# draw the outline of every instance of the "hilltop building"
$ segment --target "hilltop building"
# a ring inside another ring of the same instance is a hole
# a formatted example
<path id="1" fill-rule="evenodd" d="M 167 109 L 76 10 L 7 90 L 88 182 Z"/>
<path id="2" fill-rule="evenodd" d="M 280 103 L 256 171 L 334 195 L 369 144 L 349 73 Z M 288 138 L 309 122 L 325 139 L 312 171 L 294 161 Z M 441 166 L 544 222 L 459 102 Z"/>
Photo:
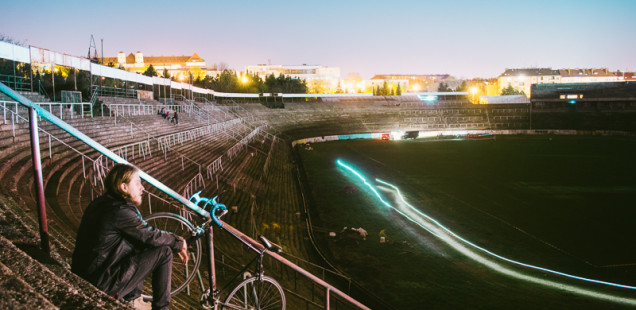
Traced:
<path id="1" fill-rule="evenodd" d="M 104 57 L 104 64 L 111 64 L 115 67 L 122 67 L 128 71 L 142 73 L 151 65 L 153 66 L 159 75 L 163 75 L 164 69 L 167 69 L 171 77 L 175 77 L 178 81 L 188 79 L 188 72 L 192 73 L 194 78 L 199 77 L 203 78 L 207 75 L 213 76 L 218 74 L 216 65 L 207 66 L 205 60 L 195 53 L 190 56 L 180 55 L 182 56 L 144 56 L 142 52 L 138 51 L 135 54 L 131 53 L 127 55 L 123 52 L 119 52 L 117 57 Z"/>

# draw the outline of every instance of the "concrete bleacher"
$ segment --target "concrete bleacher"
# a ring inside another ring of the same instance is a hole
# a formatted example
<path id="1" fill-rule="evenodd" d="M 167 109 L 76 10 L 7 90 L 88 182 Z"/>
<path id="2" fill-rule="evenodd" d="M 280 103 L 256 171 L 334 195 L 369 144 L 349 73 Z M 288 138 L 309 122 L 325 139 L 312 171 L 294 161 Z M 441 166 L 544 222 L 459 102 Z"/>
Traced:
<path id="1" fill-rule="evenodd" d="M 43 159 L 43 175 L 47 200 L 49 232 L 55 237 L 55 248 L 67 264 L 74 245 L 74 237 L 83 209 L 96 193 L 85 176 L 90 173 L 91 162 L 89 158 L 95 159 L 99 154 L 65 132 L 43 121 L 40 126 L 50 134 L 40 133 L 40 146 Z M 26 214 L 34 215 L 33 180 L 29 136 L 26 121 L 16 124 L 3 124 L 2 131 L 0 164 L 0 181 L 2 185 L 2 195 L 16 202 Z M 157 115 L 127 117 L 125 121 L 120 118 L 116 124 L 111 117 L 69 120 L 74 127 L 103 145 L 114 150 L 128 144 L 146 140 L 151 135 L 157 137 L 202 126 L 202 123 L 185 122 L 176 127 Z M 177 182 L 170 183 L 169 180 L 188 181 L 180 178 L 174 178 L 174 165 L 180 171 L 189 169 L 191 165 L 182 167 L 181 163 L 176 164 L 173 159 L 183 155 L 175 155 L 177 151 L 168 151 L 167 156 L 158 147 L 158 143 L 150 143 L 152 156 L 145 157 L 128 158 L 143 169 L 155 174 L 164 182 L 175 188 L 183 186 Z M 219 135 L 207 138 L 210 142 L 226 141 L 225 146 L 233 144 L 233 140 Z M 53 137 L 49 148 L 49 134 Z M 187 151 L 181 150 L 187 156 Z M 190 145 L 197 145 L 191 141 Z"/>
<path id="2" fill-rule="evenodd" d="M 179 113 L 180 125 L 174 126 L 156 114 L 143 115 L 125 114 L 118 117 L 75 118 L 67 120 L 75 128 L 113 151 L 137 143 L 149 141 L 148 155 L 128 154 L 127 159 L 152 176 L 177 192 L 185 194 L 187 184 L 200 173 L 204 176 L 205 187 L 198 188 L 204 197 L 218 196 L 228 207 L 237 206 L 239 212 L 227 214 L 225 221 L 254 238 L 262 233 L 284 247 L 285 251 L 294 257 L 308 258 L 314 249 L 308 240 L 304 216 L 305 212 L 289 145 L 291 139 L 323 135 L 389 131 L 396 128 L 423 129 L 462 128 L 494 128 L 502 124 L 515 128 L 526 121 L 527 109 L 507 107 L 467 107 L 460 104 L 443 108 L 419 105 L 407 100 L 376 100 L 343 100 L 338 102 L 286 103 L 285 109 L 268 109 L 257 103 L 250 104 L 214 106 L 208 103 L 197 104 L 197 110 L 191 114 Z M 62 264 L 68 264 L 73 249 L 76 231 L 84 208 L 100 192 L 90 180 L 94 173 L 91 162 L 101 155 L 67 133 L 43 121 L 41 127 L 53 136 L 49 148 L 49 134 L 40 133 L 40 147 L 43 159 L 43 174 L 49 219 L 49 229 L 54 239 L 54 248 Z M 22 121 L 17 124 L 0 124 L 0 195 L 6 202 L 7 217 L 25 216 L 31 224 L 35 224 L 35 204 L 28 124 Z M 166 149 L 157 143 L 158 138 L 237 118 L 246 119 L 221 132 L 216 132 L 199 137 L 195 140 L 184 139 Z M 162 105 L 158 102 L 102 97 L 105 106 L 116 104 L 133 105 Z M 226 153 L 257 128 L 262 129 L 239 152 L 230 158 Z M 220 247 L 228 260 L 245 255 L 241 247 Z M 206 166 L 223 156 L 223 168 L 210 178 L 206 173 Z M 57 303 L 51 295 L 33 299 L 48 307 L 47 302 L 59 307 L 65 303 Z M 176 300 L 176 309 L 186 309 L 194 301 L 191 297 Z M 144 214 L 161 210 L 154 200 L 152 206 L 147 201 L 141 208 Z M 168 199 L 161 192 L 146 186 L 149 193 Z M 0 264 L 0 272 L 20 281 L 20 275 L 6 273 Z M 310 270 L 318 267 L 300 262 L 301 266 Z M 264 131 L 284 133 L 276 138 Z M 306 291 L 308 287 L 299 287 L 299 294 Z M 0 255 L 0 263 L 7 265 L 4 260 Z M 106 298 L 102 303 L 114 302 Z M 281 269 L 280 277 L 286 277 Z M 95 302 L 86 298 L 86 303 Z"/>
<path id="3" fill-rule="evenodd" d="M 43 95 L 36 92 L 18 91 L 17 93 L 25 97 L 33 102 L 40 103 L 46 102 L 50 102 L 49 98 Z M 13 99 L 12 99 L 3 93 L 0 92 L 0 101 L 13 101 Z"/>

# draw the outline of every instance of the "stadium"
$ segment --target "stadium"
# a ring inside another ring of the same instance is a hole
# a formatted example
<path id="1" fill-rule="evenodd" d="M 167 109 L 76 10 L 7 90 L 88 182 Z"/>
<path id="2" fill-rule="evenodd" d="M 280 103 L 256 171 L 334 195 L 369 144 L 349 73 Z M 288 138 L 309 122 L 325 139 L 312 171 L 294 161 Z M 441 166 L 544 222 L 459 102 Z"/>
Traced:
<path id="1" fill-rule="evenodd" d="M 170 212 L 195 225 L 202 225 L 201 211 L 191 207 L 191 196 L 215 197 L 229 208 L 222 220 L 232 233 L 217 232 L 214 241 L 216 270 L 204 264 L 183 274 L 198 277 L 173 298 L 173 309 L 199 308 L 206 277 L 214 270 L 221 286 L 234 282 L 233 275 L 249 264 L 260 235 L 283 247 L 283 253 L 266 252 L 263 262 L 264 273 L 282 285 L 288 309 L 419 309 L 423 308 L 622 309 L 636 306 L 635 281 L 636 252 L 628 245 L 632 235 L 636 186 L 633 180 L 636 120 L 636 83 L 603 83 L 601 88 L 582 85 L 534 85 L 530 103 L 475 105 L 469 102 L 467 93 L 428 93 L 385 96 L 269 94 L 253 95 L 221 93 L 159 78 L 150 78 L 63 55 L 12 47 L 11 60 L 26 63 L 25 52 L 43 56 L 39 61 L 55 63 L 90 73 L 86 102 L 74 101 L 79 92 L 65 92 L 66 102 L 52 102 L 37 92 L 26 91 L 22 80 L 0 85 L 3 120 L 0 132 L 0 228 L 3 307 L 50 308 L 126 308 L 70 272 L 69 264 L 84 207 L 103 192 L 103 176 L 117 162 L 130 162 L 145 173 L 143 217 Z M 178 124 L 169 123 L 160 113 L 163 108 L 179 113 Z M 103 86 L 105 79 L 127 83 L 125 89 Z"/>

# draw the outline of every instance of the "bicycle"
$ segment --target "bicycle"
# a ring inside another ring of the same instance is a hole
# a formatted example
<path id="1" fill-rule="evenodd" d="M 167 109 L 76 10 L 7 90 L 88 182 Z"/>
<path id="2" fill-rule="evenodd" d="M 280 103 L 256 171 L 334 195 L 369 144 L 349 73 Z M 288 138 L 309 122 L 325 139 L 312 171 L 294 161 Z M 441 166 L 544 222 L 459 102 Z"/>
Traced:
<path id="1" fill-rule="evenodd" d="M 203 210 L 210 206 L 210 218 L 200 225 L 196 226 L 182 216 L 167 212 L 161 212 L 150 215 L 143 219 L 152 227 L 166 231 L 184 237 L 187 241 L 191 260 L 186 264 L 182 263 L 176 256 L 173 262 L 171 297 L 182 291 L 193 279 L 196 274 L 203 291 L 204 285 L 198 268 L 201 262 L 201 244 L 200 240 L 204 235 L 207 242 L 208 253 L 207 261 L 209 272 L 208 282 L 211 286 L 203 292 L 200 301 L 203 308 L 226 309 L 286 309 L 286 301 L 283 289 L 276 280 L 264 275 L 263 262 L 263 257 L 267 250 L 278 253 L 282 252 L 282 248 L 268 240 L 263 236 L 258 236 L 262 244 L 248 242 L 239 236 L 232 230 L 227 229 L 219 219 L 227 213 L 226 205 L 216 202 L 216 197 L 210 199 L 199 196 L 200 191 L 191 196 L 189 200 L 198 206 L 203 202 Z M 256 257 L 241 270 L 221 290 L 217 290 L 213 241 L 213 227 L 212 222 L 238 239 L 249 248 L 257 253 Z M 221 301 L 223 295 L 239 277 L 245 273 L 257 260 L 254 273 L 234 287 L 226 297 L 225 301 Z M 151 295 L 142 295 L 145 301 L 153 300 Z"/>

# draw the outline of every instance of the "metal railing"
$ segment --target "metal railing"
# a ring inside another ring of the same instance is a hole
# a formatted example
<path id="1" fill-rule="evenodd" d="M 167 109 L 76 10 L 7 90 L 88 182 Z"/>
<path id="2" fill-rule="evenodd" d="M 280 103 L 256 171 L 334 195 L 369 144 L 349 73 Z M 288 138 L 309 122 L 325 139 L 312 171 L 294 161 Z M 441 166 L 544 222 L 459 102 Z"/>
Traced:
<path id="1" fill-rule="evenodd" d="M 31 80 L 32 79 L 23 77 L 11 75 L 0 74 L 0 82 L 9 86 L 13 89 L 17 91 L 31 91 Z"/>
<path id="2" fill-rule="evenodd" d="M 132 88 L 128 88 L 110 87 L 105 86 L 93 85 L 93 93 L 96 89 L 100 97 L 101 96 L 118 97 L 133 98 L 137 98 L 137 90 Z"/>
<path id="3" fill-rule="evenodd" d="M 88 109 L 91 116 L 92 116 L 92 105 L 89 103 L 59 103 L 45 102 L 43 103 L 34 103 L 48 112 L 62 119 L 84 118 L 86 113 L 84 112 Z M 6 117 L 8 110 L 19 115 L 21 114 L 21 109 L 26 115 L 26 109 L 22 110 L 23 106 L 15 101 L 0 101 L 0 104 L 3 109 L 3 123 L 8 122 Z M 16 120 L 16 124 L 20 121 Z"/>
<path id="4" fill-rule="evenodd" d="M 48 230 L 47 226 L 42 169 L 39 146 L 38 123 L 38 115 L 71 135 L 105 156 L 112 162 L 130 164 L 126 160 L 46 110 L 17 93 L 0 82 L 0 91 L 17 101 L 22 105 L 29 108 L 33 162 L 35 177 L 41 240 L 42 247 L 46 254 L 50 253 Z M 343 292 L 276 253 L 266 251 L 265 253 L 274 259 L 306 277 L 326 290 L 325 296 L 326 300 L 325 307 L 329 308 L 329 301 L 332 293 L 360 309 L 369 309 Z M 164 193 L 204 219 L 210 219 L 210 214 L 142 170 L 139 170 L 139 176 L 151 186 Z M 225 222 L 221 221 L 227 231 L 255 248 L 263 247 L 259 243 Z"/>
<path id="5" fill-rule="evenodd" d="M 50 100 L 51 98 L 48 94 L 48 93 L 44 87 L 41 82 L 41 80 L 38 80 L 38 94 L 41 95 Z"/>

